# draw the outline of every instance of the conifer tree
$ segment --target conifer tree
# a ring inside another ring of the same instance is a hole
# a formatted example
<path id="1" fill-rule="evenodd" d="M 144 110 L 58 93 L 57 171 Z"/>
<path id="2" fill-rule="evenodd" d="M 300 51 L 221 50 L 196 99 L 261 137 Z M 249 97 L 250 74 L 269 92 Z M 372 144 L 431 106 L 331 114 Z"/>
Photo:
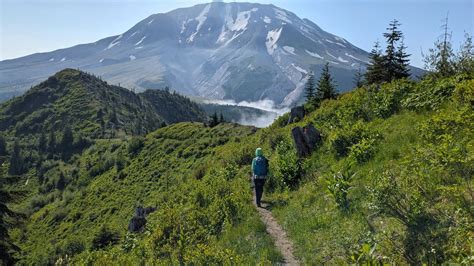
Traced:
<path id="1" fill-rule="evenodd" d="M 364 83 L 364 73 L 363 75 L 362 70 L 360 64 L 358 69 L 357 69 L 353 79 L 354 83 L 354 86 L 357 88 L 362 87 Z"/>
<path id="2" fill-rule="evenodd" d="M 365 74 L 365 79 L 368 84 L 380 83 L 384 81 L 385 76 L 384 61 L 379 42 L 377 41 L 374 45 L 374 47 L 370 53 L 369 56 L 369 65 L 367 66 L 367 70 Z"/>
<path id="3" fill-rule="evenodd" d="M 21 154 L 21 150 L 19 142 L 16 140 L 14 143 L 10 160 L 9 170 L 9 174 L 14 175 L 19 175 L 23 173 L 24 165 L 23 159 Z"/>
<path id="4" fill-rule="evenodd" d="M 305 92 L 306 102 L 309 103 L 314 103 L 315 99 L 315 86 L 314 73 L 312 72 L 310 72 L 308 76 L 308 79 L 305 86 Z"/>
<path id="5" fill-rule="evenodd" d="M 50 154 L 54 154 L 56 151 L 56 138 L 55 134 L 53 130 L 51 130 L 49 135 L 48 144 L 48 151 Z"/>
<path id="6" fill-rule="evenodd" d="M 409 78 L 410 76 L 410 72 L 409 65 L 410 59 L 409 61 L 410 54 L 407 54 L 406 49 L 407 48 L 404 43 L 404 39 L 402 38 L 395 55 L 396 65 L 396 70 L 394 78 L 396 79 Z"/>
<path id="7" fill-rule="evenodd" d="M 383 65 L 385 68 L 385 76 L 384 81 L 390 82 L 395 79 L 399 76 L 400 68 L 398 60 L 397 49 L 397 43 L 403 38 L 403 34 L 398 28 L 401 24 L 395 19 L 390 22 L 388 29 L 387 27 L 388 32 L 383 34 L 387 42 L 387 47 L 385 50 L 385 54 L 383 57 Z"/>
<path id="8" fill-rule="evenodd" d="M 7 203 L 13 201 L 12 195 L 5 190 L 4 185 L 5 180 L 3 177 L 3 171 L 0 171 L 0 264 L 9 265 L 14 265 L 15 261 L 14 254 L 14 252 L 19 250 L 17 246 L 14 245 L 8 233 L 8 229 L 10 226 L 8 219 L 17 216 L 7 205 Z"/>
<path id="9" fill-rule="evenodd" d="M 47 147 L 48 145 L 46 136 L 44 132 L 42 131 L 38 140 L 38 145 L 37 143 L 38 151 L 41 153 L 43 153 L 47 151 Z"/>
<path id="10" fill-rule="evenodd" d="M 469 33 L 465 33 L 465 40 L 460 49 L 456 57 L 456 72 L 461 73 L 471 73 L 474 69 L 474 45 L 473 47 L 472 37 Z"/>
<path id="11" fill-rule="evenodd" d="M 219 123 L 219 118 L 217 114 L 217 112 L 213 112 L 215 113 L 211 116 L 211 119 L 210 126 L 213 127 L 218 125 Z"/>
<path id="12" fill-rule="evenodd" d="M 66 180 L 64 174 L 61 172 L 58 179 L 56 183 L 56 188 L 62 191 L 66 186 Z"/>
<path id="13" fill-rule="evenodd" d="M 223 123 L 225 122 L 225 121 L 222 111 L 220 114 L 220 121 L 218 122 Z"/>
<path id="14" fill-rule="evenodd" d="M 4 156 L 7 155 L 7 145 L 5 139 L 3 135 L 0 135 L 0 156 Z"/>
<path id="15" fill-rule="evenodd" d="M 318 103 L 322 102 L 323 100 L 330 99 L 335 99 L 337 96 L 336 86 L 335 85 L 332 77 L 329 70 L 329 63 L 327 62 L 323 68 L 321 76 L 317 84 L 316 94 L 315 98 L 316 98 Z"/>
<path id="16" fill-rule="evenodd" d="M 444 77 L 448 76 L 453 75 L 455 71 L 454 54 L 452 47 L 451 40 L 451 34 L 447 31 L 449 31 L 448 24 L 448 17 L 446 17 L 446 23 L 442 26 L 444 29 L 443 35 L 441 40 L 437 40 L 434 45 L 434 48 L 429 49 L 429 53 L 426 55 L 424 55 L 425 68 L 429 71 L 438 76 Z"/>

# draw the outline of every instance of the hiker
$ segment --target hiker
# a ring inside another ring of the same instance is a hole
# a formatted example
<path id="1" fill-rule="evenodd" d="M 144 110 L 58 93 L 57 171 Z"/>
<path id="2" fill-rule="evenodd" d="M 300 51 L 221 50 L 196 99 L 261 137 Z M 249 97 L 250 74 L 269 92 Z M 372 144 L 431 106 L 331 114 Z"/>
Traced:
<path id="1" fill-rule="evenodd" d="M 254 185 L 255 185 L 256 203 L 258 207 L 261 207 L 261 200 L 263 192 L 263 188 L 266 180 L 266 177 L 268 173 L 268 160 L 263 156 L 263 152 L 261 148 L 257 148 L 256 151 L 256 157 L 253 159 L 252 164 L 252 170 Z"/>

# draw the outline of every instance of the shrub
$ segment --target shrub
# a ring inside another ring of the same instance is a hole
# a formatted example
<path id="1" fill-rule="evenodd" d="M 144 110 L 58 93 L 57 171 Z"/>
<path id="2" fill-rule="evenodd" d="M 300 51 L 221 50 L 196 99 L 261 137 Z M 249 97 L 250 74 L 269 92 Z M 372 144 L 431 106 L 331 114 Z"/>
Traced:
<path id="1" fill-rule="evenodd" d="M 408 95 L 407 98 L 402 101 L 402 106 L 409 109 L 414 110 L 437 110 L 444 103 L 450 98 L 453 93 L 455 87 L 456 81 L 452 78 L 442 80 L 438 80 L 432 77 L 424 80 L 417 84 L 415 91 Z"/>
<path id="2" fill-rule="evenodd" d="M 96 250 L 103 249 L 107 247 L 108 246 L 117 244 L 120 240 L 120 236 L 118 232 L 115 231 L 110 229 L 106 226 L 102 226 L 96 233 L 93 239 L 92 240 L 92 248 Z"/>
<path id="3" fill-rule="evenodd" d="M 82 252 L 85 250 L 85 246 L 83 242 L 81 240 L 77 239 L 70 239 L 72 240 L 68 240 L 64 246 L 63 251 L 63 253 L 69 255 L 69 256 L 73 256 Z"/>
<path id="4" fill-rule="evenodd" d="M 359 142 L 355 144 L 349 148 L 349 158 L 354 162 L 359 163 L 357 164 L 362 164 L 370 160 L 375 153 L 376 149 L 376 139 L 370 138 L 371 139 L 366 139 L 364 138 Z"/>
<path id="5" fill-rule="evenodd" d="M 137 155 L 141 150 L 144 146 L 144 138 L 142 137 L 133 137 L 130 141 L 127 148 L 129 154 L 133 155 Z"/>
<path id="6" fill-rule="evenodd" d="M 302 165 L 301 161 L 297 156 L 296 151 L 289 139 L 287 139 L 282 141 L 277 145 L 275 155 L 270 162 L 271 176 L 268 181 L 268 188 L 271 190 L 288 188 L 295 189 L 298 185 L 300 181 L 303 174 Z"/>
<path id="7" fill-rule="evenodd" d="M 334 174 L 329 178 L 326 179 L 327 191 L 333 196 L 338 207 L 344 210 L 349 210 L 349 201 L 347 197 L 351 186 L 350 182 L 356 174 L 343 173 L 339 172 Z"/>
<path id="8" fill-rule="evenodd" d="M 339 129 L 335 130 L 330 137 L 330 141 L 331 145 L 334 150 L 337 157 L 343 157 L 348 155 L 351 150 L 351 147 L 362 142 L 364 140 L 365 144 L 360 144 L 359 147 L 354 148 L 354 156 L 359 156 L 363 159 L 362 157 L 367 157 L 366 155 L 362 156 L 369 145 L 372 146 L 380 136 L 377 132 L 371 131 L 365 123 L 358 121 L 354 126 L 350 127 L 347 126 Z M 358 150 L 362 150 L 360 155 Z"/>

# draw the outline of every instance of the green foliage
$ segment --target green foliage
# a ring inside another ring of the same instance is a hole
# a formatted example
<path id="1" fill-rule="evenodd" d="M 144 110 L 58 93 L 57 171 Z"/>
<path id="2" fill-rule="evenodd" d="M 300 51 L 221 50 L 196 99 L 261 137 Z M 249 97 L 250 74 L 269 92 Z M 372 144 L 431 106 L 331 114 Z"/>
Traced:
<path id="1" fill-rule="evenodd" d="M 133 155 L 137 155 L 140 152 L 144 145 L 144 139 L 141 137 L 135 137 L 133 138 L 132 138 L 128 145 L 127 149 L 129 154 Z"/>
<path id="2" fill-rule="evenodd" d="M 2 133 L 2 135 L 0 135 L 0 156 L 4 156 L 7 155 L 7 144 L 5 138 Z"/>
<path id="3" fill-rule="evenodd" d="M 18 141 L 15 141 L 13 145 L 12 152 L 10 158 L 9 169 L 8 171 L 10 175 L 19 175 L 23 174 L 26 170 L 25 160 L 21 151 L 20 145 Z"/>
<path id="4" fill-rule="evenodd" d="M 335 99 L 338 95 L 336 86 L 332 77 L 329 70 L 329 63 L 326 63 L 322 71 L 321 76 L 317 83 L 316 90 L 314 97 L 314 100 L 310 102 L 315 106 L 318 106 L 322 101 L 330 99 Z"/>
<path id="5" fill-rule="evenodd" d="M 306 102 L 310 104 L 315 104 L 316 98 L 315 83 L 314 78 L 314 74 L 311 72 L 308 77 L 305 87 L 305 92 Z"/>
<path id="6" fill-rule="evenodd" d="M 296 151 L 290 139 L 284 139 L 277 144 L 275 151 L 275 155 L 270 162 L 270 176 L 267 187 L 271 190 L 276 190 L 293 189 L 297 188 L 302 176 L 303 172 L 301 162 L 297 156 Z"/>
<path id="7" fill-rule="evenodd" d="M 117 231 L 113 230 L 106 226 L 102 226 L 96 233 L 91 243 L 92 249 L 103 249 L 111 245 L 114 245 L 118 243 L 120 239 L 120 235 Z"/>
<path id="8" fill-rule="evenodd" d="M 337 205 L 341 210 L 346 211 L 349 209 L 349 204 L 348 193 L 352 186 L 350 182 L 354 178 L 355 174 L 345 173 L 339 172 L 334 174 L 330 177 L 326 179 L 327 190 L 333 197 Z"/>
<path id="9" fill-rule="evenodd" d="M 375 132 L 368 127 L 365 123 L 359 121 L 353 126 L 340 129 L 334 131 L 330 137 L 330 142 L 335 154 L 338 158 L 347 156 L 351 152 L 356 159 L 360 156 L 360 159 L 368 159 L 372 153 L 368 150 L 372 150 L 375 143 L 380 137 L 379 133 Z M 367 154 L 363 154 L 367 151 Z M 359 146 L 352 147 L 356 145 Z"/>

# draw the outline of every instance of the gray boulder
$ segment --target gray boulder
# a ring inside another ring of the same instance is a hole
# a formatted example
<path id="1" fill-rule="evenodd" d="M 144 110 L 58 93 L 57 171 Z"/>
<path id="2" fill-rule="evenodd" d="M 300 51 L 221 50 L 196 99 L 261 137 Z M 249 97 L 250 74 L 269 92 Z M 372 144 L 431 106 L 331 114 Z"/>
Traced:
<path id="1" fill-rule="evenodd" d="M 320 132 L 311 124 L 309 124 L 303 128 L 299 127 L 292 128 L 292 134 L 294 142 L 296 147 L 297 153 L 300 158 L 306 157 L 310 155 L 321 141 L 322 140 Z"/>
<path id="2" fill-rule="evenodd" d="M 145 208 L 141 207 L 137 207 L 135 210 L 135 214 L 132 218 L 129 223 L 128 228 L 129 231 L 134 233 L 143 231 L 145 227 L 147 221 L 146 220 L 146 216 L 151 213 L 157 210 L 156 209 L 156 208 L 151 207 Z"/>
<path id="3" fill-rule="evenodd" d="M 304 106 L 298 106 L 291 109 L 290 116 L 287 124 L 289 124 L 293 123 L 297 121 L 301 121 L 304 117 L 305 115 L 305 111 Z"/>

